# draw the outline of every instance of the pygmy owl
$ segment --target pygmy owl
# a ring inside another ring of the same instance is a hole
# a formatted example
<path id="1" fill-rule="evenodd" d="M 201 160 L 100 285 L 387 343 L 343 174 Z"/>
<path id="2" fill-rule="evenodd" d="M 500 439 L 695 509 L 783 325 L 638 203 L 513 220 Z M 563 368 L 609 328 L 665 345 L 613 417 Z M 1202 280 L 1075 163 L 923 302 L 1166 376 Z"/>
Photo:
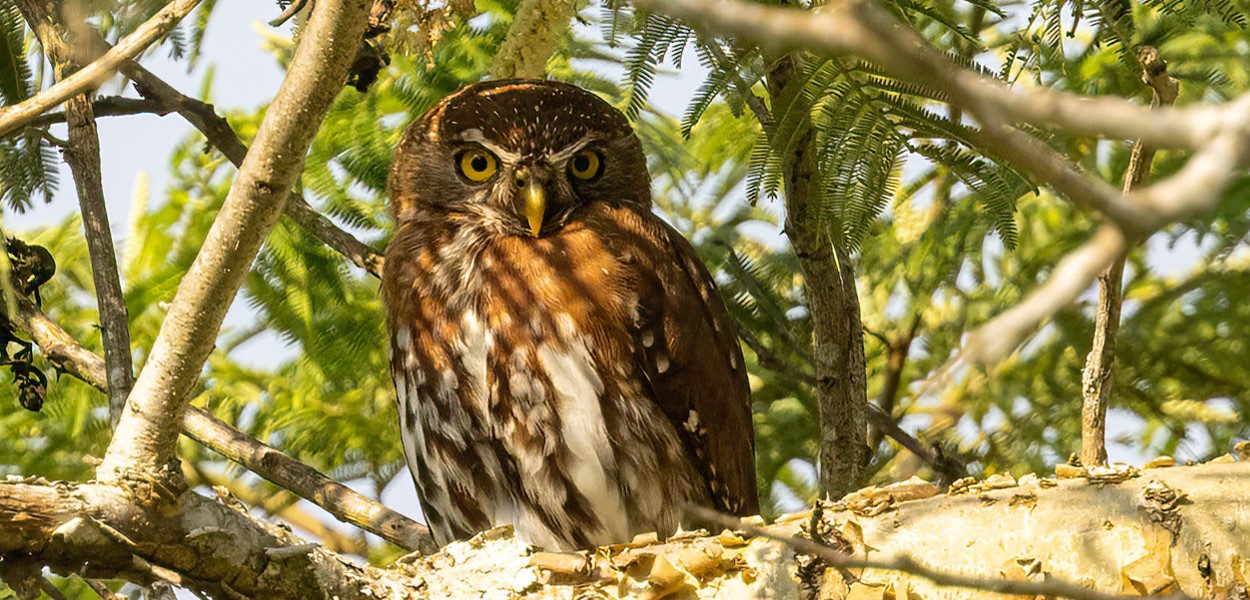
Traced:
<path id="1" fill-rule="evenodd" d="M 687 503 L 741 515 L 758 512 L 747 375 L 733 327 L 715 285 L 690 244 L 653 213 L 644 153 L 626 118 L 606 102 L 579 87 L 550 81 L 506 80 L 471 85 L 441 101 L 406 130 L 394 157 L 389 182 L 392 212 L 399 228 L 388 248 L 382 285 L 404 448 L 429 526 L 440 544 L 497 526 L 512 525 L 519 538 L 549 549 L 572 549 L 625 541 L 643 531 L 671 532 L 681 525 Z"/>

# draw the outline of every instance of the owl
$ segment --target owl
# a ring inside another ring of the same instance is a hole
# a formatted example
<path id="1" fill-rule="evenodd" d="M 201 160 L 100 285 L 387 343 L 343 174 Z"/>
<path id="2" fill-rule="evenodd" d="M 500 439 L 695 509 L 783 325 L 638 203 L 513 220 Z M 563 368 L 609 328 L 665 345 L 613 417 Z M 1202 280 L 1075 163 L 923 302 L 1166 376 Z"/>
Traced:
<path id="1" fill-rule="evenodd" d="M 577 86 L 541 80 L 503 80 L 471 85 L 442 100 L 405 131 L 390 168 L 389 193 L 397 231 L 387 250 L 382 284 L 403 445 L 428 524 L 439 544 L 509 524 L 520 539 L 551 550 L 570 550 L 626 541 L 641 532 L 669 533 L 690 522 L 682 516 L 688 503 L 742 516 L 759 512 L 753 461 L 754 445 L 747 376 L 734 328 L 711 277 L 686 239 L 651 212 L 650 184 L 644 153 L 626 118 L 608 103 Z"/>

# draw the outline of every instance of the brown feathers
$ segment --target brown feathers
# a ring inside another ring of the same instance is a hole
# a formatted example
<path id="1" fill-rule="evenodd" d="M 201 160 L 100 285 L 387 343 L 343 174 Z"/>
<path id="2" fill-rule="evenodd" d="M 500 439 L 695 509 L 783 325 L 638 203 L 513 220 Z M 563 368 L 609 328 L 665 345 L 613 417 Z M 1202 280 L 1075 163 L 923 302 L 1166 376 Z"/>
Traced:
<path id="1" fill-rule="evenodd" d="M 389 248 L 383 286 L 405 451 L 431 528 L 442 543 L 502 524 L 512 524 L 521 538 L 555 550 L 619 542 L 645 531 L 671 532 L 683 523 L 683 505 L 693 503 L 739 514 L 757 513 L 750 407 L 745 369 L 732 325 L 711 280 L 689 244 L 650 212 L 649 185 L 639 144 L 621 114 L 588 92 L 564 84 L 513 81 L 478 84 L 447 99 L 409 129 L 392 169 L 392 200 L 400 228 Z M 540 181 L 547 201 L 541 233 L 535 237 L 520 212 L 521 176 Z M 498 166 L 484 182 L 457 173 L 457 156 L 467 148 L 488 152 Z M 585 180 L 571 175 L 570 157 L 593 151 L 603 171 Z"/>

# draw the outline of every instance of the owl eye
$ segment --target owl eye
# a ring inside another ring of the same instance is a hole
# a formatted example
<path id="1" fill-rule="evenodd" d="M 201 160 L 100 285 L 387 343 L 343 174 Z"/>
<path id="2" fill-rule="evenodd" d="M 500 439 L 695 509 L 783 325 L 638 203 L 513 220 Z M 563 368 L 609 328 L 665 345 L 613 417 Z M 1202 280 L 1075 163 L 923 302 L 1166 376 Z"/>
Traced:
<path id="1" fill-rule="evenodd" d="M 580 150 L 572 159 L 569 164 L 570 171 L 573 176 L 582 180 L 589 180 L 594 178 L 600 173 L 602 164 L 599 154 L 590 150 Z"/>
<path id="2" fill-rule="evenodd" d="M 461 154 L 458 161 L 460 171 L 463 176 L 473 182 L 484 182 L 497 172 L 497 162 L 494 156 L 489 152 L 480 148 L 476 148 L 465 151 Z"/>

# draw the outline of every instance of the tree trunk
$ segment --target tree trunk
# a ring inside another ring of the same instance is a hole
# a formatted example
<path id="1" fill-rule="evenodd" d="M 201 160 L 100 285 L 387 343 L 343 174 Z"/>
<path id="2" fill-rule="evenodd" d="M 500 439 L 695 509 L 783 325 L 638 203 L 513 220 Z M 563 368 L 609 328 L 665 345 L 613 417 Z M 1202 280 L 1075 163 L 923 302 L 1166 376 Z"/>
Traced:
<path id="1" fill-rule="evenodd" d="M 866 372 L 862 326 L 855 274 L 851 258 L 824 232 L 820 231 L 808 210 L 808 200 L 815 168 L 810 131 L 800 137 L 791 156 L 785 157 L 784 186 L 787 217 L 785 231 L 797 256 L 804 279 L 804 295 L 813 326 L 814 352 L 820 422 L 819 481 L 821 495 L 836 499 L 858 488 L 870 449 L 867 445 L 867 405 Z M 791 88 L 792 60 L 784 58 L 769 72 L 768 85 L 773 107 L 789 105 L 785 99 L 800 92 L 798 82 Z"/>

